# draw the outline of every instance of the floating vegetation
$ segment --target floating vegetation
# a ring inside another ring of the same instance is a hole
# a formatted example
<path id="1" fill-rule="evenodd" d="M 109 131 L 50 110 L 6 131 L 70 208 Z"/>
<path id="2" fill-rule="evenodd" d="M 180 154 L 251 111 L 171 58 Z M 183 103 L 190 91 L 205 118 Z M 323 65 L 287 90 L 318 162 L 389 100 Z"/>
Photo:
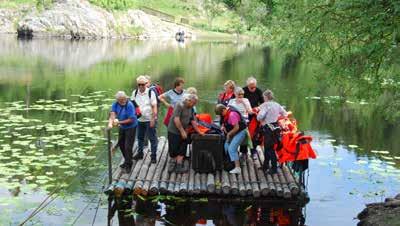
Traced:
<path id="1" fill-rule="evenodd" d="M 5 102 L 6 107 L 0 110 L 0 188 L 15 189 L 20 187 L 32 190 L 37 189 L 51 189 L 79 173 L 85 168 L 93 166 L 94 160 L 99 152 L 96 143 L 102 150 L 104 141 L 102 128 L 105 124 L 101 121 L 105 117 L 113 99 L 106 99 L 103 91 L 95 91 L 86 96 L 81 95 L 73 96 L 74 101 L 67 99 L 48 100 L 40 99 L 27 106 L 23 101 Z M 26 115 L 28 110 L 33 112 Z"/>

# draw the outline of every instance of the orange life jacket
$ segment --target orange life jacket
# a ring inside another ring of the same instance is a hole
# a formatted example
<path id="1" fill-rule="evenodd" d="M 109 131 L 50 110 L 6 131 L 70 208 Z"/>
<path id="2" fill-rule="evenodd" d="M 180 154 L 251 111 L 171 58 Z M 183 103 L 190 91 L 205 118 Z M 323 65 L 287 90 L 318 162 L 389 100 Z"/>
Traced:
<path id="1" fill-rule="evenodd" d="M 212 123 L 212 118 L 210 114 L 206 114 L 205 113 L 201 114 L 196 114 L 196 118 L 200 121 L 203 121 L 207 123 Z M 199 132 L 200 131 L 204 133 L 207 133 L 210 129 L 201 125 L 198 125 Z M 187 129 L 187 133 L 189 134 L 196 133 L 196 132 L 192 126 L 189 126 Z"/>

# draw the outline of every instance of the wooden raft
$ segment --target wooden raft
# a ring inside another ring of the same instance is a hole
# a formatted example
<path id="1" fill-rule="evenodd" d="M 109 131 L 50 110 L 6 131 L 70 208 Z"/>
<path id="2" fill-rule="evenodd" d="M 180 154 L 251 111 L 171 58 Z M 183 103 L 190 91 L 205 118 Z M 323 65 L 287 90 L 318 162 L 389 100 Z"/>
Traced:
<path id="1" fill-rule="evenodd" d="M 191 168 L 189 159 L 184 162 L 189 167 L 189 172 L 183 174 L 171 173 L 167 171 L 170 158 L 168 154 L 168 143 L 164 137 L 159 138 L 156 164 L 150 164 L 150 150 L 145 150 L 143 160 L 133 161 L 132 171 L 128 174 L 122 174 L 119 166 L 113 173 L 113 182 L 105 192 L 109 194 L 119 197 L 132 194 L 146 196 L 152 196 L 162 194 L 181 196 L 227 197 L 231 198 L 235 198 L 241 197 L 252 200 L 265 197 L 265 199 L 271 198 L 275 199 L 296 200 L 301 200 L 307 197 L 304 187 L 295 178 L 292 171 L 286 166 L 278 167 L 278 173 L 272 176 L 263 172 L 261 168 L 261 163 L 264 159 L 262 151 L 258 149 L 258 159 L 254 160 L 251 158 L 241 159 L 241 175 L 230 174 L 225 170 L 212 173 L 197 173 Z"/>

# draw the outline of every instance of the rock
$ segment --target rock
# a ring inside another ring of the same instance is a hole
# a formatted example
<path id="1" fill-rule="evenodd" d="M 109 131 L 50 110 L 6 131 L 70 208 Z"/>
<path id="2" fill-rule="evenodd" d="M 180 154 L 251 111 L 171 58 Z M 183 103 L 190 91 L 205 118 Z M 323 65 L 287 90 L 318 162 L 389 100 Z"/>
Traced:
<path id="1" fill-rule="evenodd" d="M 90 4 L 89 2 L 81 0 L 58 0 L 48 9 L 41 11 L 33 10 L 20 21 L 19 20 L 17 30 L 19 36 L 57 36 L 76 39 L 85 38 L 103 38 L 115 36 L 115 29 L 116 25 L 115 20 L 112 14 L 101 8 Z"/>
<path id="2" fill-rule="evenodd" d="M 400 200 L 395 200 L 393 201 L 385 202 L 384 206 L 387 207 L 400 207 Z"/>
<path id="3" fill-rule="evenodd" d="M 375 203 L 367 204 L 365 209 L 356 216 L 361 221 L 356 225 L 361 226 L 376 226 L 383 225 L 388 226 L 395 225 L 399 225 L 400 219 L 400 200 L 396 199 L 388 198 L 382 203 Z"/>
<path id="4" fill-rule="evenodd" d="M 385 202 L 390 202 L 396 200 L 393 198 L 386 198 L 384 202 L 387 203 Z"/>
<path id="5" fill-rule="evenodd" d="M 395 199 L 400 200 L 400 194 L 399 194 L 395 196 Z"/>
<path id="6" fill-rule="evenodd" d="M 18 20 L 21 16 L 23 12 L 23 10 L 15 9 L 0 9 L 0 33 L 3 34 L 14 34 L 17 32 L 16 25 L 16 24 Z"/>

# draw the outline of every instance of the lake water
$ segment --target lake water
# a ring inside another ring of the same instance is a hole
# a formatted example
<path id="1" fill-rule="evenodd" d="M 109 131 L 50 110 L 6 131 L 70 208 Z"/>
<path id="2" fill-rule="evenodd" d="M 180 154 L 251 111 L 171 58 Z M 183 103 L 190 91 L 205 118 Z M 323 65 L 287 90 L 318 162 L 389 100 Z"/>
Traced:
<path id="1" fill-rule="evenodd" d="M 216 97 L 225 80 L 231 79 L 243 86 L 248 75 L 254 75 L 258 80 L 260 89 L 273 89 L 279 102 L 294 113 L 301 130 L 313 136 L 312 145 L 318 153 L 318 159 L 310 161 L 307 189 L 311 200 L 304 209 L 270 205 L 195 203 L 174 204 L 168 203 L 135 203 L 135 212 L 127 222 L 135 220 L 137 225 L 193 225 L 203 223 L 211 225 L 296 225 L 305 220 L 305 225 L 355 225 L 358 221 L 354 219 L 366 203 L 378 201 L 398 193 L 400 186 L 400 125 L 385 121 L 374 104 L 356 100 L 340 101 L 335 88 L 324 89 L 314 75 L 326 70 L 313 60 L 288 60 L 281 51 L 260 44 L 248 43 L 198 41 L 182 44 L 171 41 L 148 41 L 144 42 L 107 40 L 95 41 L 31 40 L 26 41 L 3 35 L 0 40 L 0 225 L 17 225 L 23 221 L 44 201 L 43 208 L 33 216 L 27 225 L 105 225 L 107 217 L 107 199 L 101 192 L 106 181 L 106 146 L 103 131 L 108 110 L 116 91 L 121 90 L 131 93 L 135 84 L 135 77 L 140 74 L 149 74 L 166 88 L 171 88 L 173 79 L 179 75 L 186 79 L 185 87 L 196 86 L 200 97 L 198 112 L 212 112 Z M 161 127 L 160 135 L 165 134 L 165 128 Z M 114 219 L 114 225 L 118 224 L 117 215 Z"/>

